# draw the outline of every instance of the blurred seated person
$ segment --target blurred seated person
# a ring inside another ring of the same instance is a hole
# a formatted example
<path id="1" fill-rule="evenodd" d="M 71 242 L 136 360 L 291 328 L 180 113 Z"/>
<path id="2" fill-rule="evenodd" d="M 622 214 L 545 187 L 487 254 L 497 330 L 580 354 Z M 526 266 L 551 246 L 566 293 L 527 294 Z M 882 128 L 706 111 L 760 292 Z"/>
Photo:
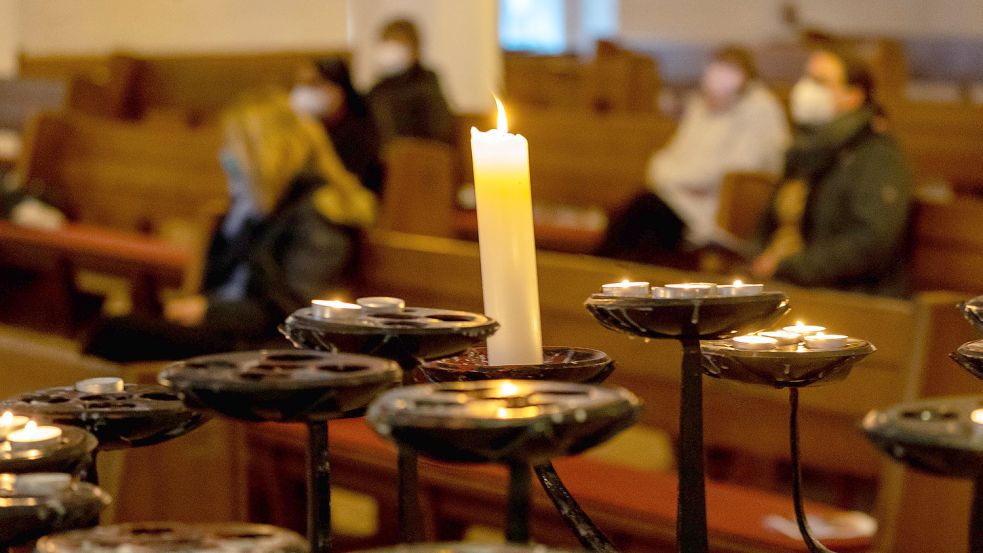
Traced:
<path id="1" fill-rule="evenodd" d="M 131 316 L 106 319 L 92 331 L 85 351 L 118 362 L 175 359 L 210 353 L 259 347 L 277 337 L 277 326 L 288 314 L 329 291 L 344 287 L 355 275 L 361 230 L 373 221 L 376 200 L 341 163 L 318 123 L 296 117 L 285 94 L 267 94 L 246 98 L 227 109 L 222 118 L 225 142 L 219 158 L 229 179 L 229 208 L 218 223 L 207 253 L 202 294 L 173 300 L 165 304 L 163 320 Z"/>
<path id="2" fill-rule="evenodd" d="M 297 81 L 290 94 L 291 105 L 297 113 L 318 120 L 327 132 L 336 151 L 347 169 L 356 175 L 364 186 L 377 194 L 381 192 L 383 181 L 383 166 L 379 155 L 380 145 L 379 135 L 365 99 L 354 88 L 347 63 L 340 58 L 325 58 L 303 65 L 298 69 Z"/>
<path id="3" fill-rule="evenodd" d="M 384 145 L 395 137 L 415 137 L 453 143 L 455 125 L 436 73 L 420 64 L 420 37 L 416 27 L 410 20 L 400 19 L 388 23 L 383 29 L 374 51 L 375 68 L 378 80 L 368 94 L 369 103 L 382 137 Z"/>
<path id="4" fill-rule="evenodd" d="M 782 183 L 775 192 L 761 230 L 762 253 L 753 261 L 752 274 L 761 279 L 773 277 L 801 285 L 827 287 L 888 295 L 904 295 L 907 289 L 908 227 L 913 185 L 912 178 L 898 143 L 885 131 L 886 123 L 875 101 L 874 81 L 869 67 L 846 50 L 825 49 L 814 52 L 806 63 L 805 74 L 791 91 L 790 106 L 796 129 L 794 142 L 788 153 Z"/>
<path id="5" fill-rule="evenodd" d="M 648 164 L 646 183 L 648 190 L 633 198 L 619 213 L 615 214 L 597 255 L 654 263 L 671 262 L 682 251 L 731 241 L 716 224 L 721 184 L 726 173 L 738 171 L 779 173 L 789 140 L 788 125 L 781 105 L 774 95 L 756 79 L 756 69 L 749 53 L 739 47 L 725 47 L 716 52 L 703 73 L 700 91 L 688 99 L 679 128 L 666 146 L 652 155 Z"/>

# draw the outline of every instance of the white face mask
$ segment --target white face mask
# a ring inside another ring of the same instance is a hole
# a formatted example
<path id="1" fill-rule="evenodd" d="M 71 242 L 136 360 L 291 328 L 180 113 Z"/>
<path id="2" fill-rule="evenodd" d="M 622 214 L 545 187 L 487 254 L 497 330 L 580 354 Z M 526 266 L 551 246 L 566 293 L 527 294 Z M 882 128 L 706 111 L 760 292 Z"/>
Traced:
<path id="1" fill-rule="evenodd" d="M 413 61 L 412 53 L 406 45 L 400 42 L 391 40 L 387 40 L 378 44 L 374 54 L 375 67 L 378 77 L 383 78 L 393 76 L 401 73 L 409 69 Z"/>
<path id="2" fill-rule="evenodd" d="M 736 95 L 744 83 L 745 79 L 742 71 L 731 65 L 722 63 L 713 63 L 706 70 L 702 79 L 702 88 L 707 95 L 716 100 L 727 100 Z"/>
<path id="3" fill-rule="evenodd" d="M 297 85 L 291 91 L 289 97 L 289 101 L 292 108 L 297 114 L 311 116 L 317 118 L 323 117 L 333 112 L 335 100 L 333 96 L 322 89 L 314 86 L 306 85 Z"/>
<path id="4" fill-rule="evenodd" d="M 793 87 L 790 97 L 790 106 L 792 119 L 797 123 L 803 125 L 823 125 L 829 123 L 835 118 L 836 112 L 835 99 L 832 91 L 827 87 L 808 77 L 803 77 Z"/>

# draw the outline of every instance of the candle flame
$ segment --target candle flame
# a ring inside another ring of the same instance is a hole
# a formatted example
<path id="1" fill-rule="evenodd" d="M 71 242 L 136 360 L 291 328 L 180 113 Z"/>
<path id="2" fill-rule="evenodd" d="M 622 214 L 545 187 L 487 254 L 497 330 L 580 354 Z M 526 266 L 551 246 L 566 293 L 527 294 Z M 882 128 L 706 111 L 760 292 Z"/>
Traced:
<path id="1" fill-rule="evenodd" d="M 806 325 L 801 321 L 797 321 L 795 326 L 801 327 Z"/>
<path id="2" fill-rule="evenodd" d="M 0 416 L 0 427 L 5 426 L 12 426 L 13 422 L 13 413 L 9 410 L 4 412 L 2 416 Z"/>
<path id="3" fill-rule="evenodd" d="M 504 133 L 508 133 L 508 122 L 504 106 L 500 99 L 496 96 L 494 96 L 495 101 L 497 106 L 497 129 Z"/>
<path id="4" fill-rule="evenodd" d="M 513 383 L 508 381 L 501 384 L 499 394 L 504 397 L 517 395 L 518 391 L 518 387 Z"/>
<path id="5" fill-rule="evenodd" d="M 971 412 L 971 419 L 974 423 L 979 424 L 983 424 L 983 408 L 979 408 L 981 409 L 976 409 Z"/>
<path id="6" fill-rule="evenodd" d="M 29 420 L 24 429 L 25 433 L 29 434 L 37 430 L 37 423 L 33 420 Z"/>
<path id="7" fill-rule="evenodd" d="M 630 280 L 626 278 L 621 281 L 621 284 L 626 285 L 630 283 Z"/>
<path id="8" fill-rule="evenodd" d="M 735 280 L 734 279 L 733 286 L 738 287 L 740 287 L 744 285 L 744 283 L 739 279 Z"/>

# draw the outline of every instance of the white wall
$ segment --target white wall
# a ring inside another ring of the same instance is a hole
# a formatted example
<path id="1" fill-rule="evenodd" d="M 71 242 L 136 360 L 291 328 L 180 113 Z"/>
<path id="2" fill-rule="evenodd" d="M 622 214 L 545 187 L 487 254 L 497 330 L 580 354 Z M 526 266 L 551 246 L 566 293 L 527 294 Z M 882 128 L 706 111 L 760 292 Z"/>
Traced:
<path id="1" fill-rule="evenodd" d="M 257 51 L 344 47 L 347 42 L 347 10 L 345 0 L 24 0 L 0 0 L 5 3 L 16 3 L 19 19 L 20 49 L 33 54 L 58 53 L 103 53 L 118 49 L 140 52 L 170 53 L 196 51 Z"/>

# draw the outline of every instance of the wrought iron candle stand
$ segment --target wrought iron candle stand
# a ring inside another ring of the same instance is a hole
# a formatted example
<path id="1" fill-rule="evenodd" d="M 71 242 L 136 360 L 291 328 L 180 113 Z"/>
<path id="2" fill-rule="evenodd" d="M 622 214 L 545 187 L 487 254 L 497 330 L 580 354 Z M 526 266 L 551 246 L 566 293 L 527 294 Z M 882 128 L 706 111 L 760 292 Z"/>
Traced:
<path id="1" fill-rule="evenodd" d="M 869 412 L 863 420 L 862 427 L 869 439 L 891 457 L 915 469 L 935 475 L 973 480 L 974 489 L 969 525 L 969 552 L 983 553 L 983 395 L 923 399 Z M 983 340 L 965 343 L 949 356 L 977 378 L 983 378 Z M 983 295 L 959 305 L 967 320 L 983 333 Z"/>
<path id="2" fill-rule="evenodd" d="M 508 544 L 481 544 L 459 543 L 433 543 L 435 544 L 412 545 L 403 545 L 387 548 L 361 551 L 356 553 L 572 553 L 572 552 L 539 546 Z"/>
<path id="3" fill-rule="evenodd" d="M 86 470 L 93 464 L 93 456 L 98 443 L 93 435 L 79 428 L 55 425 L 61 429 L 62 433 L 58 443 L 36 448 L 13 448 L 9 442 L 0 439 L 0 473 L 9 473 L 20 474 L 38 472 L 55 472 L 77 474 Z"/>
<path id="4" fill-rule="evenodd" d="M 433 308 L 399 306 L 385 310 L 361 309 L 356 316 L 323 317 L 312 307 L 301 309 L 289 316 L 280 330 L 296 347 L 328 351 L 338 351 L 378 356 L 396 361 L 403 370 L 403 384 L 412 384 L 416 369 L 425 362 L 455 355 L 484 340 L 498 330 L 498 323 L 482 314 Z M 413 452 L 399 448 L 397 460 L 398 468 L 398 514 L 401 541 L 418 542 L 423 538 L 418 495 L 418 476 L 416 456 Z"/>
<path id="5" fill-rule="evenodd" d="M 392 361 L 363 355 L 336 354 L 310 350 L 271 350 L 212 355 L 194 358 L 170 365 L 160 375 L 160 381 L 181 393 L 186 403 L 194 408 L 209 410 L 235 419 L 251 421 L 302 422 L 308 426 L 307 472 L 307 531 L 313 553 L 331 552 L 330 479 L 328 455 L 328 420 L 357 415 L 376 395 L 399 382 L 399 368 Z"/>
<path id="6" fill-rule="evenodd" d="M 679 481 L 677 519 L 677 550 L 692 553 L 708 552 L 704 470 L 702 386 L 702 356 L 700 340 L 719 339 L 764 328 L 788 311 L 788 298 L 781 292 L 766 292 L 755 295 L 674 299 L 665 298 L 616 296 L 604 294 L 594 294 L 584 303 L 589 312 L 606 328 L 637 337 L 657 339 L 674 339 L 681 343 L 683 351 L 681 377 Z"/>
<path id="7" fill-rule="evenodd" d="M 421 370 L 430 382 L 478 381 L 502 379 L 525 380 L 543 380 L 582 383 L 600 383 L 614 370 L 615 364 L 606 353 L 594 349 L 566 347 L 544 347 L 543 352 L 544 364 L 492 366 L 488 364 L 486 348 L 473 348 L 458 356 L 448 358 L 423 365 Z M 551 462 L 547 460 L 534 466 L 534 470 L 542 486 L 564 521 L 587 550 L 612 553 L 617 550 L 607 537 L 593 522 L 565 487 Z"/>
<path id="8" fill-rule="evenodd" d="M 10 547 L 26 544 L 46 534 L 89 526 L 98 520 L 99 513 L 111 500 L 98 488 L 90 484 L 74 481 L 71 475 L 63 473 L 42 473 L 23 474 L 0 473 L 0 551 Z"/>
<path id="9" fill-rule="evenodd" d="M 85 381 L 75 386 L 54 387 L 19 395 L 0 403 L 0 410 L 10 409 L 14 413 L 45 418 L 59 424 L 81 428 L 93 434 L 98 441 L 98 447 L 93 451 L 90 468 L 86 472 L 86 481 L 98 485 L 96 458 L 97 452 L 153 445 L 184 435 L 209 420 L 205 415 L 187 408 L 172 391 L 159 385 L 124 384 L 116 378 L 110 380 L 117 380 L 101 389 L 86 389 Z"/>
<path id="10" fill-rule="evenodd" d="M 792 466 L 793 501 L 797 524 L 807 547 L 811 553 L 832 553 L 813 536 L 804 511 L 801 489 L 801 476 L 798 419 L 799 388 L 825 384 L 845 379 L 854 365 L 875 351 L 874 346 L 863 340 L 848 338 L 843 346 L 830 349 L 809 349 L 797 343 L 760 350 L 741 350 L 728 340 L 706 342 L 702 344 L 705 373 L 713 377 L 790 390 L 790 446 Z"/>
<path id="11" fill-rule="evenodd" d="M 244 523 L 228 523 L 198 524 L 155 522 L 101 526 L 85 530 L 76 530 L 45 537 L 38 541 L 36 552 L 41 553 L 190 553 L 308 553 L 308 545 L 302 537 L 291 531 L 267 525 Z"/>
<path id="12" fill-rule="evenodd" d="M 575 454 L 600 443 L 634 423 L 640 410 L 639 400 L 628 391 L 617 387 L 547 381 L 508 380 L 453 382 L 404 387 L 388 392 L 372 403 L 367 414 L 367 421 L 380 435 L 437 460 L 452 462 L 489 462 L 506 464 L 510 470 L 506 523 L 506 539 L 513 543 L 526 543 L 529 537 L 530 489 L 530 465 L 540 464 L 552 457 Z"/>

